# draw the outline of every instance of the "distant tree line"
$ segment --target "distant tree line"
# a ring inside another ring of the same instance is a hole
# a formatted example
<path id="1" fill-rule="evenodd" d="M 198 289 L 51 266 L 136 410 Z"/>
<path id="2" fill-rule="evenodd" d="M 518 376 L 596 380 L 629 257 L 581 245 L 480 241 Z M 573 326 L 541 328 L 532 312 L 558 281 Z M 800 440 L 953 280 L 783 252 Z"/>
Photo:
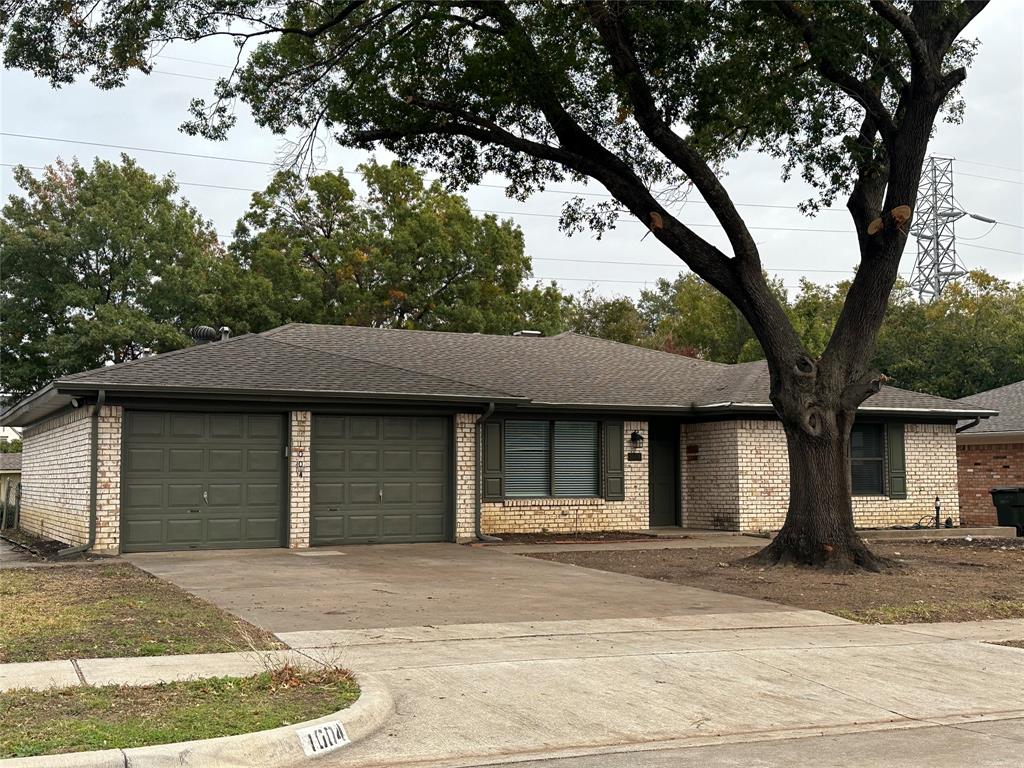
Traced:
<path id="1" fill-rule="evenodd" d="M 471 213 L 467 201 L 407 166 L 369 163 L 359 168 L 366 194 L 361 199 L 340 170 L 303 178 L 287 170 L 276 175 L 265 190 L 254 194 L 228 245 L 222 244 L 209 221 L 179 195 L 173 177 L 156 178 L 124 155 L 120 163 L 96 160 L 91 169 L 58 160 L 37 176 L 21 167 L 14 174 L 24 194 L 11 196 L 0 214 L 0 318 L 0 389 L 17 398 L 58 376 L 190 345 L 188 329 L 195 325 L 227 325 L 236 333 L 259 332 L 290 321 L 506 334 L 526 327 L 552 334 L 568 330 L 720 362 L 743 362 L 764 357 L 753 331 L 729 300 L 691 272 L 658 283 L 635 300 L 587 291 L 576 297 L 554 284 L 535 281 L 521 230 L 511 221 Z M 1024 288 L 977 271 L 936 302 L 921 305 L 904 285 L 896 285 L 878 344 L 875 363 L 899 386 L 955 398 L 1024 378 Z M 769 283 L 810 352 L 823 351 L 850 285 L 825 286 L 805 281 L 791 298 L 778 281 Z"/>

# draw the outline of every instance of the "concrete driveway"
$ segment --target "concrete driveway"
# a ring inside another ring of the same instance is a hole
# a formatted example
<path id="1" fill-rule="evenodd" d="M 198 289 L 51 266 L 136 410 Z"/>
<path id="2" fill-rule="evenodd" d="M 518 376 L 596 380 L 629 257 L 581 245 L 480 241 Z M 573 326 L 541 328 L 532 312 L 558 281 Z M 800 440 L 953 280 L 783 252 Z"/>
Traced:
<path id="1" fill-rule="evenodd" d="M 451 544 L 361 546 L 299 550 L 199 551 L 137 554 L 126 557 L 140 567 L 270 631 L 280 633 L 315 630 L 337 630 L 434 625 L 638 618 L 665 616 L 759 613 L 784 610 L 781 606 L 751 599 L 507 554 L 496 548 L 477 548 Z"/>
<path id="2" fill-rule="evenodd" d="M 907 765 L 908 754 L 921 756 L 921 765 L 1018 765 L 1016 725 L 1024 715 L 1024 651 L 980 641 L 1024 638 L 1024 620 L 952 625 L 864 626 L 822 613 L 513 555 L 501 551 L 448 545 L 401 545 L 316 550 L 154 554 L 130 556 L 134 563 L 273 631 L 299 653 L 373 676 L 395 696 L 396 715 L 373 737 L 321 759 L 325 768 L 494 765 L 539 759 L 538 766 L 702 765 L 805 765 L 846 765 L 851 755 L 870 754 L 865 766 Z M 892 745 L 896 755 L 865 748 L 874 743 Z"/>

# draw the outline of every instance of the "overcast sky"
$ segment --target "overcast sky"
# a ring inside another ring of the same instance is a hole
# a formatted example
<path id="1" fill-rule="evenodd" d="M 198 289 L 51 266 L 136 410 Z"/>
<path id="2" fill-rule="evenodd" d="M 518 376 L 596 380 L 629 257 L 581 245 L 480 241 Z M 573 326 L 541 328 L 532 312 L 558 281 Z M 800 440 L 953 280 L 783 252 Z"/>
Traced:
<path id="1" fill-rule="evenodd" d="M 90 164 L 95 156 L 117 160 L 120 149 L 10 136 L 16 134 L 245 159 L 254 163 L 184 157 L 127 149 L 143 167 L 156 174 L 174 173 L 183 194 L 215 225 L 222 238 L 229 237 L 237 220 L 247 207 L 251 191 L 263 188 L 274 171 L 270 164 L 282 153 L 282 140 L 254 124 L 243 107 L 228 140 L 219 144 L 179 133 L 190 97 L 209 94 L 216 79 L 233 58 L 231 44 L 223 40 L 169 47 L 156 61 L 156 72 L 150 76 L 134 75 L 125 88 L 102 92 L 86 82 L 58 90 L 20 70 L 0 72 L 0 138 L 0 189 L 5 197 L 18 191 L 11 174 L 11 165 L 41 166 L 64 156 Z M 1009 280 L 1024 280 L 1024 69 L 1024 2 L 996 0 L 966 30 L 982 44 L 966 84 L 967 113 L 963 125 L 939 125 L 930 152 L 955 158 L 955 194 L 965 208 L 1006 224 L 994 226 L 966 219 L 958 227 L 960 257 L 968 268 L 982 268 Z M 509 215 L 523 228 L 537 278 L 556 279 L 566 289 L 577 293 L 592 284 L 602 294 L 635 296 L 659 277 L 674 277 L 681 265 L 653 237 L 641 242 L 645 228 L 627 219 L 600 241 L 585 233 L 569 238 L 557 229 L 557 216 L 566 195 L 551 191 L 521 203 L 506 198 L 501 188 L 477 187 L 468 192 L 471 208 Z M 731 163 L 726 185 L 750 223 L 767 269 L 793 288 L 802 275 L 818 282 L 834 282 L 847 276 L 858 258 L 846 210 L 824 211 L 814 218 L 804 217 L 793 207 L 810 193 L 799 180 L 782 184 L 776 161 L 750 154 Z M 683 219 L 724 249 L 727 243 L 705 205 L 693 202 L 683 210 Z M 354 170 L 367 154 L 329 146 L 326 167 Z M 910 242 L 900 271 L 909 276 L 916 249 Z M 587 191 L 604 192 L 593 185 Z"/>

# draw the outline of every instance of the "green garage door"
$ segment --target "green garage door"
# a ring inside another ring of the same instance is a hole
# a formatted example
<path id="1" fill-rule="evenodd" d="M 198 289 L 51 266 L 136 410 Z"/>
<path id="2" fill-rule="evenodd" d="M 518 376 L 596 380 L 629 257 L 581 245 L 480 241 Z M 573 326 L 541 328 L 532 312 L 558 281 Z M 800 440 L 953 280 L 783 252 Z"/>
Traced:
<path id="1" fill-rule="evenodd" d="M 283 415 L 263 414 L 150 412 L 128 411 L 125 416 L 122 480 L 122 550 L 126 552 L 164 550 L 275 547 L 284 545 L 285 495 L 285 424 Z"/>
<path id="2" fill-rule="evenodd" d="M 436 417 L 387 417 L 315 415 L 313 419 L 311 450 L 311 544 L 427 542 L 451 540 L 451 517 L 448 419 Z"/>

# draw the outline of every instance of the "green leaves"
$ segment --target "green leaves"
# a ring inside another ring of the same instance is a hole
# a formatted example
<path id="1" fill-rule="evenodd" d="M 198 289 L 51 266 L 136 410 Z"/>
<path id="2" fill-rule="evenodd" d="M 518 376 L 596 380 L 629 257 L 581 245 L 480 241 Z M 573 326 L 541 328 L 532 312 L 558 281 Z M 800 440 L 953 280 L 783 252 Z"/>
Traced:
<path id="1" fill-rule="evenodd" d="M 125 155 L 120 165 L 98 159 L 90 171 L 77 163 L 56 162 L 37 177 L 20 167 L 15 174 L 25 197 L 11 196 L 0 217 L 0 244 L 3 248 L 4 274 L 0 308 L 4 321 L 0 334 L 0 347 L 4 360 L 2 389 L 7 392 L 23 395 L 58 375 L 140 357 L 145 350 L 166 351 L 189 343 L 183 329 L 192 324 L 216 322 L 211 292 L 217 289 L 212 273 L 230 271 L 210 226 L 190 206 L 172 199 L 177 190 L 172 178 L 156 179 Z"/>

